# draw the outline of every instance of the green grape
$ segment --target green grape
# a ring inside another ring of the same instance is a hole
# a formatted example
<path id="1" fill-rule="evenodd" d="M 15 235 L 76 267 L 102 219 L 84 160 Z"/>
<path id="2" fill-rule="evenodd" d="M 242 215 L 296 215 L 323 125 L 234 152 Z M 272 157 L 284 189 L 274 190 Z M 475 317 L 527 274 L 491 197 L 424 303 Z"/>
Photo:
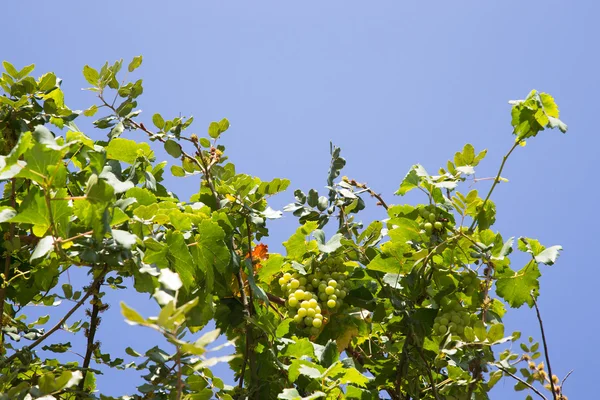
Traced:
<path id="1" fill-rule="evenodd" d="M 290 280 L 292 277 L 293 276 L 289 273 L 285 273 L 283 276 L 283 278 L 284 278 L 286 282 Z"/>
<path id="2" fill-rule="evenodd" d="M 308 291 L 312 292 L 314 290 L 314 286 L 313 288 L 312 284 L 308 283 L 310 284 L 307 284 L 305 289 Z"/>
<path id="3" fill-rule="evenodd" d="M 294 296 L 299 300 L 302 300 L 304 297 L 304 291 L 299 289 L 294 292 Z"/>
<path id="4" fill-rule="evenodd" d="M 443 229 L 443 225 L 442 222 L 438 221 L 437 220 L 434 224 L 434 228 L 437 230 L 441 230 Z"/>
<path id="5" fill-rule="evenodd" d="M 425 209 L 421 209 L 420 212 L 421 217 L 425 219 L 428 219 L 430 212 Z"/>
<path id="6" fill-rule="evenodd" d="M 290 307 L 294 308 L 298 306 L 298 301 L 295 297 L 291 297 L 288 299 L 288 303 Z"/>
<path id="7" fill-rule="evenodd" d="M 448 325 L 448 331 L 451 331 L 449 332 L 454 333 L 456 331 L 457 325 L 453 322 Z"/>
<path id="8" fill-rule="evenodd" d="M 341 290 L 336 288 L 334 294 L 339 297 L 341 293 Z"/>
<path id="9" fill-rule="evenodd" d="M 318 287 L 320 283 L 319 279 L 315 278 L 314 277 L 311 281 L 312 286 L 314 287 Z"/>
<path id="10" fill-rule="evenodd" d="M 310 292 L 306 291 L 305 293 L 304 291 L 304 298 L 305 300 L 309 300 L 313 298 L 313 294 Z"/>
<path id="11" fill-rule="evenodd" d="M 300 324 L 303 322 L 303 317 L 297 314 L 297 315 L 294 316 L 293 319 L 295 323 Z"/>
<path id="12" fill-rule="evenodd" d="M 461 317 L 457 314 L 454 314 L 456 315 L 453 315 L 451 319 L 453 320 L 451 321 L 457 324 L 460 324 L 462 321 Z"/>
<path id="13" fill-rule="evenodd" d="M 315 308 L 315 311 L 318 316 L 321 312 L 321 307 L 317 305 Z"/>
<path id="14" fill-rule="evenodd" d="M 331 299 L 327 301 L 327 304 L 328 308 L 332 308 L 336 307 L 337 304 L 335 300 Z"/>
<path id="15" fill-rule="evenodd" d="M 309 306 L 309 302 L 305 300 L 300 303 L 301 304 L 301 308 L 307 309 L 311 306 Z"/>
<path id="16" fill-rule="evenodd" d="M 442 317 L 440 320 L 440 325 L 444 325 L 444 326 L 448 325 L 449 321 L 448 320 L 446 317 Z"/>
<path id="17" fill-rule="evenodd" d="M 309 307 L 312 308 L 316 308 L 318 305 L 318 301 L 314 299 L 311 299 L 307 302 L 309 303 Z"/>
<path id="18" fill-rule="evenodd" d="M 308 316 L 304 318 L 304 321 L 305 325 L 310 326 L 312 325 L 313 319 L 312 317 L 308 317 Z"/>
<path id="19" fill-rule="evenodd" d="M 306 317 L 307 315 L 307 309 L 303 308 L 299 308 L 297 312 L 297 315 L 301 317 L 302 318 Z"/>
<path id="20" fill-rule="evenodd" d="M 337 296 L 334 294 L 331 295 L 327 298 L 330 300 L 337 300 Z"/>
<path id="21" fill-rule="evenodd" d="M 318 291 L 321 292 L 325 292 L 327 285 L 323 283 L 320 283 L 318 287 Z"/>
<path id="22" fill-rule="evenodd" d="M 433 324 L 433 330 L 434 332 L 438 332 L 439 330 L 440 324 L 436 322 L 436 323 Z"/>
<path id="23" fill-rule="evenodd" d="M 338 297 L 341 299 L 344 299 L 345 298 L 347 294 L 345 290 L 340 290 L 340 293 Z"/>
<path id="24" fill-rule="evenodd" d="M 436 215 L 434 213 L 430 213 L 428 217 L 428 221 L 432 223 L 436 221 Z"/>
<path id="25" fill-rule="evenodd" d="M 280 278 L 279 278 L 278 282 L 280 286 L 282 286 L 286 284 L 286 280 L 282 277 Z"/>
<path id="26" fill-rule="evenodd" d="M 443 335 L 443 334 L 447 333 L 447 327 L 444 325 L 440 325 L 438 329 L 438 332 Z"/>
<path id="27" fill-rule="evenodd" d="M 316 312 L 314 308 L 308 308 L 307 311 L 307 316 L 310 317 L 314 317 L 316 314 Z"/>
<path id="28" fill-rule="evenodd" d="M 291 279 L 290 285 L 292 289 L 296 289 L 300 286 L 300 282 L 298 280 L 294 279 L 292 281 Z"/>
<path id="29" fill-rule="evenodd" d="M 331 295 L 335 293 L 335 288 L 331 286 L 327 286 L 325 290 L 325 292 L 327 295 Z"/>
<path id="30" fill-rule="evenodd" d="M 431 233 L 433 229 L 433 225 L 429 222 L 424 224 L 424 228 L 426 232 L 426 233 L 430 234 Z"/>
<path id="31" fill-rule="evenodd" d="M 316 319 L 323 320 L 323 315 L 319 312 L 320 313 L 316 313 L 314 317 Z"/>
<path id="32" fill-rule="evenodd" d="M 320 329 L 313 326 L 310 330 L 311 335 L 318 335 L 320 331 Z"/>
<path id="33" fill-rule="evenodd" d="M 319 299 L 322 301 L 327 301 L 328 299 L 328 295 L 324 292 L 323 292 L 319 294 Z"/>
<path id="34" fill-rule="evenodd" d="M 320 328 L 322 325 L 322 319 L 316 319 L 316 318 L 312 320 L 312 326 L 315 328 Z"/>
<path id="35" fill-rule="evenodd" d="M 470 321 L 471 321 L 469 314 L 464 314 L 462 318 L 462 323 L 465 327 L 466 326 L 470 325 Z"/>

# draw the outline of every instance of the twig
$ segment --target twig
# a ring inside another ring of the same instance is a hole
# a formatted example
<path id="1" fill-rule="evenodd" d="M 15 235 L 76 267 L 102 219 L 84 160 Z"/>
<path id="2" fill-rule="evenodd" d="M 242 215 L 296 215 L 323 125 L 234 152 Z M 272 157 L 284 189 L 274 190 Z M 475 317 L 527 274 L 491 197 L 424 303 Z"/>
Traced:
<path id="1" fill-rule="evenodd" d="M 83 376 L 79 384 L 79 390 L 84 391 L 85 380 L 95 347 L 94 341 L 96 332 L 99 324 L 98 315 L 100 311 L 100 305 L 99 291 L 104 279 L 97 280 L 91 290 L 93 291 L 92 310 L 90 318 L 90 325 L 89 330 L 87 333 L 87 340 L 86 351 L 82 367 Z"/>
<path id="2" fill-rule="evenodd" d="M 541 316 L 537 302 L 533 293 L 530 293 L 532 299 L 536 310 L 537 317 L 539 322 L 544 350 L 546 362 L 548 367 L 548 372 L 550 376 L 550 384 L 553 396 L 553 399 L 556 399 L 556 392 L 553 378 L 554 376 L 552 372 L 546 339 L 542 320 Z"/>
<path id="3" fill-rule="evenodd" d="M 181 358 L 181 354 L 180 349 L 181 348 L 177 347 L 176 359 L 177 371 L 177 395 L 176 399 L 179 400 L 182 398 L 183 388 L 182 373 Z"/>
<path id="4" fill-rule="evenodd" d="M 484 212 L 486 205 L 492 193 L 499 182 L 504 167 L 507 160 L 516 147 L 520 144 L 521 140 L 517 140 L 505 156 L 503 156 L 502 162 L 493 184 L 490 189 L 480 208 L 480 212 Z M 477 222 L 477 218 L 474 218 L 472 223 L 470 227 L 469 226 L 469 231 L 473 230 Z"/>
<path id="5" fill-rule="evenodd" d="M 516 380 L 523 384 L 533 391 L 543 399 L 546 400 L 548 399 L 538 390 L 533 386 L 527 382 L 523 380 L 506 369 L 498 365 L 495 366 L 506 374 L 512 377 Z"/>
<path id="6" fill-rule="evenodd" d="M 9 357 L 0 362 L 0 368 L 4 367 L 18 357 L 18 355 L 26 349 L 31 350 L 36 347 L 45 340 L 56 331 L 67 321 L 70 316 L 78 310 L 93 293 L 93 289 L 98 281 L 104 278 L 105 270 L 92 282 L 86 294 L 81 298 L 78 303 L 65 314 L 61 320 L 57 322 L 54 326 L 30 345 L 25 347 L 18 351 L 14 353 Z"/>

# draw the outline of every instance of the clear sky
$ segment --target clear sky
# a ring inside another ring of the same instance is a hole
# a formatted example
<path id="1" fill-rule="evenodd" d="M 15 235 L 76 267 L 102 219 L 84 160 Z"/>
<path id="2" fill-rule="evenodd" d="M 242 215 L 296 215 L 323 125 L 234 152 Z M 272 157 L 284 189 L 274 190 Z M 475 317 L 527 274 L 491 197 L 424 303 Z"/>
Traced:
<path id="1" fill-rule="evenodd" d="M 540 305 L 546 326 L 553 369 L 561 377 L 574 368 L 564 391 L 572 399 L 590 398 L 596 387 L 598 312 L 595 251 L 598 222 L 594 204 L 599 194 L 596 178 L 599 142 L 597 126 L 600 60 L 598 50 L 600 3 L 593 1 L 465 1 L 461 2 L 387 1 L 372 2 L 344 1 L 298 2 L 118 1 L 80 2 L 56 1 L 16 1 L 3 3 L 1 56 L 18 67 L 36 62 L 36 74 L 52 71 L 63 78 L 68 104 L 74 109 L 85 109 L 94 102 L 81 73 L 82 67 L 142 54 L 145 61 L 137 74 L 144 79 L 145 90 L 140 102 L 147 122 L 155 111 L 169 117 L 194 114 L 194 130 L 204 132 L 210 121 L 227 117 L 232 124 L 223 141 L 239 170 L 265 178 L 288 177 L 294 188 L 322 188 L 327 177 L 329 140 L 341 146 L 348 163 L 345 175 L 370 184 L 390 203 L 405 201 L 392 195 L 411 164 L 420 163 L 433 172 L 468 141 L 478 149 L 489 148 L 488 158 L 479 169 L 479 177 L 493 174 L 512 142 L 508 100 L 522 98 L 533 88 L 553 94 L 561 110 L 561 117 L 570 127 L 567 135 L 548 130 L 514 153 L 503 174 L 511 182 L 499 186 L 494 197 L 498 207 L 497 229 L 505 236 L 532 236 L 547 245 L 562 244 L 565 249 L 556 265 L 542 268 Z M 141 352 L 153 346 L 156 338 L 141 327 L 128 327 L 123 321 L 116 301 L 121 298 L 147 316 L 156 311 L 145 297 L 121 290 L 109 296 L 115 301 L 101 325 L 103 349 L 116 356 L 128 344 Z M 97 378 L 101 390 L 113 395 L 124 394 L 142 382 L 134 371 L 111 373 Z M 523 309 L 506 318 L 507 333 L 519 328 L 528 336 L 540 337 L 533 310 Z M 295 227 L 296 219 L 289 216 L 271 224 L 270 248 L 276 251 Z M 194 182 L 170 179 L 169 186 L 184 199 L 197 188 Z M 507 380 L 493 393 L 493 398 L 524 398 L 512 392 L 512 382 Z M 274 208 L 292 201 L 291 190 L 274 200 Z M 372 206 L 362 218 L 383 218 L 383 213 Z M 223 365 L 214 371 L 227 378 Z"/>

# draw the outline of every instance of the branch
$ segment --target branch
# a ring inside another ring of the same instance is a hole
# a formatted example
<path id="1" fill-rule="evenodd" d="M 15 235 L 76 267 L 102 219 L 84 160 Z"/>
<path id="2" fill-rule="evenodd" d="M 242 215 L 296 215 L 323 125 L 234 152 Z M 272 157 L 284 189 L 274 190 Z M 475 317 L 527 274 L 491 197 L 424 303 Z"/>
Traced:
<path id="1" fill-rule="evenodd" d="M 100 311 L 100 300 L 98 293 L 103 282 L 103 276 L 99 281 L 98 279 L 91 288 L 93 292 L 92 310 L 90 318 L 90 327 L 87 333 L 87 341 L 86 352 L 82 366 L 83 372 L 82 370 L 83 375 L 79 385 L 79 390 L 84 391 L 85 380 L 91 360 L 91 358 L 95 349 L 94 341 L 96 332 L 99 324 L 98 315 Z"/>
<path id="2" fill-rule="evenodd" d="M 92 283 L 86 294 L 82 298 L 76 305 L 65 314 L 61 320 L 48 331 L 31 344 L 14 353 L 9 357 L 0 362 L 0 369 L 3 368 L 17 358 L 19 354 L 23 352 L 25 349 L 30 350 L 36 347 L 45 340 L 62 326 L 74 312 L 78 310 L 93 293 L 93 289 L 99 280 L 100 281 L 105 276 L 106 268 Z"/>
<path id="3" fill-rule="evenodd" d="M 495 188 L 499 182 L 504 167 L 507 160 L 516 147 L 520 145 L 521 140 L 517 140 L 505 156 L 503 156 L 503 159 L 493 184 L 488 193 L 481 206 L 481 210 L 483 211 L 486 204 Z M 469 231 L 473 230 L 477 222 L 477 218 L 474 218 L 472 223 L 470 227 L 469 226 Z"/>
<path id="4" fill-rule="evenodd" d="M 553 378 L 554 376 L 552 372 L 546 339 L 542 320 L 538 305 L 535 298 L 534 293 L 530 293 L 531 297 L 533 301 L 536 311 L 537 317 L 539 322 L 544 350 L 546 362 L 548 367 L 548 371 L 550 376 L 550 384 L 552 392 L 553 399 L 556 399 L 556 392 Z"/>
<path id="5" fill-rule="evenodd" d="M 533 386 L 527 382 L 523 380 L 506 369 L 498 365 L 496 365 L 497 368 L 502 371 L 506 374 L 512 377 L 516 380 L 523 384 L 533 391 L 543 399 L 546 400 L 548 399 L 538 390 Z"/>

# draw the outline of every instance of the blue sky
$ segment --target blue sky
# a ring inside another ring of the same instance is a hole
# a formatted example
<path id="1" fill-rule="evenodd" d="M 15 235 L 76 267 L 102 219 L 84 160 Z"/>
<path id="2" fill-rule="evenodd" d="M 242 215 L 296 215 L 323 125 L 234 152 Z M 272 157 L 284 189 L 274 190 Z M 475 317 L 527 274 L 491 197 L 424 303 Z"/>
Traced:
<path id="1" fill-rule="evenodd" d="M 166 117 L 194 114 L 196 131 L 204 132 L 210 121 L 226 117 L 232 122 L 223 142 L 239 170 L 265 178 L 288 177 L 294 188 L 321 188 L 325 184 L 330 139 L 342 148 L 348 163 L 345 175 L 367 182 L 391 204 L 406 200 L 392 196 L 410 165 L 420 163 L 433 172 L 468 141 L 478 149 L 489 148 L 488 158 L 479 168 L 479 176 L 493 175 L 512 142 L 508 100 L 525 97 L 532 88 L 553 94 L 570 129 L 567 135 L 547 130 L 514 153 L 503 174 L 511 182 L 499 186 L 494 196 L 498 209 L 497 229 L 507 236 L 532 236 L 547 245 L 562 244 L 565 249 L 556 265 L 542 269 L 540 305 L 547 330 L 553 369 L 560 377 L 575 369 L 564 389 L 570 398 L 586 398 L 595 377 L 593 369 L 600 354 L 596 347 L 595 239 L 598 225 L 593 205 L 598 194 L 595 169 L 600 141 L 596 133 L 599 58 L 596 50 L 600 29 L 596 21 L 600 5 L 593 1 L 414 2 L 402 1 L 359 2 L 355 1 L 287 2 L 113 1 L 95 2 L 10 2 L 3 5 L 3 33 L 0 56 L 19 67 L 36 62 L 36 74 L 52 71 L 63 78 L 69 106 L 84 110 L 94 101 L 92 94 L 80 91 L 86 84 L 81 73 L 82 67 L 142 54 L 145 62 L 137 75 L 143 78 L 145 90 L 140 102 L 147 122 L 155 111 Z M 101 339 L 105 350 L 117 355 L 121 347 L 132 344 L 139 352 L 153 346 L 154 337 L 141 328 L 125 326 L 116 304 L 105 314 Z M 101 389 L 117 396 L 141 383 L 133 372 L 111 373 L 97 379 Z M 508 333 L 518 328 L 528 335 L 539 337 L 534 311 L 523 308 L 505 319 Z M 271 224 L 270 248 L 276 251 L 295 227 L 295 219 L 290 216 Z M 155 311 L 146 298 L 122 291 L 111 295 L 115 301 L 121 298 L 147 315 Z M 170 179 L 169 186 L 184 199 L 197 188 L 192 182 Z M 505 381 L 494 393 L 493 398 L 523 398 L 512 392 L 512 382 Z M 291 191 L 273 200 L 278 208 L 293 200 Z M 383 218 L 383 213 L 372 205 L 362 218 Z M 476 188 L 487 190 L 486 182 Z"/>

